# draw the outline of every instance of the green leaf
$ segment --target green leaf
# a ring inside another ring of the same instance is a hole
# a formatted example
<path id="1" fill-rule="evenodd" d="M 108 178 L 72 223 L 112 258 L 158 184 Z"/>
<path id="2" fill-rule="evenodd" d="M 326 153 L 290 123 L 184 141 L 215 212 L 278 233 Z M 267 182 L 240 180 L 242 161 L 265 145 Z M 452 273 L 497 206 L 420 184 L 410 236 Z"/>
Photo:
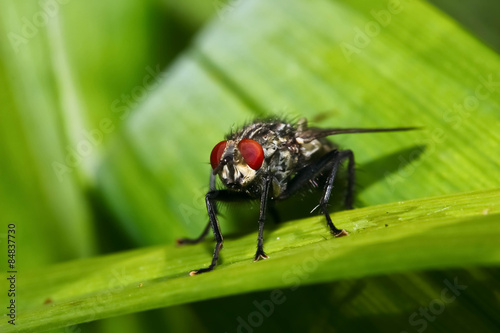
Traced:
<path id="1" fill-rule="evenodd" d="M 459 22 L 473 34 L 488 45 L 490 45 L 496 52 L 500 52 L 500 41 L 496 37 L 500 31 L 500 23 L 496 18 L 496 14 L 500 9 L 500 3 L 494 2 L 485 2 L 481 4 L 474 1 L 464 1 L 458 2 L 451 0 L 431 0 L 429 2 L 434 4 Z"/>
<path id="2" fill-rule="evenodd" d="M 301 286 L 323 282 L 412 271 L 480 266 L 499 266 L 500 252 L 497 245 L 500 229 L 498 222 L 500 207 L 500 190 L 494 190 L 399 202 L 337 213 L 334 217 L 338 224 L 351 232 L 350 236 L 337 239 L 328 234 L 323 218 L 313 218 L 285 223 L 268 231 L 266 235 L 269 260 L 252 263 L 256 233 L 226 240 L 222 256 L 222 264 L 213 272 L 193 277 L 188 275 L 188 271 L 207 265 L 211 257 L 211 243 L 179 248 L 172 245 L 146 248 L 96 258 L 64 263 L 31 272 L 19 284 L 25 295 L 18 308 L 19 314 L 15 331 L 20 332 L 56 328 L 127 313 L 267 289 L 294 290 Z M 14 327 L 0 322 L 3 333 L 14 331 Z M 386 286 L 386 292 L 391 292 L 391 286 Z M 407 315 L 404 309 L 399 315 Z"/>
<path id="3" fill-rule="evenodd" d="M 0 155 L 2 159 L 0 166 L 0 244 L 6 249 L 8 225 L 15 224 L 18 243 L 16 250 L 17 269 L 22 272 L 33 267 L 42 267 L 50 263 L 95 255 L 104 249 L 108 250 L 121 241 L 114 232 L 113 240 L 102 246 L 103 222 L 111 214 L 95 209 L 103 206 L 89 198 L 89 193 L 94 193 L 95 169 L 106 142 L 121 125 L 120 116 L 127 113 L 145 97 L 143 82 L 154 83 L 154 78 L 171 58 L 177 55 L 185 44 L 176 40 L 181 31 L 187 40 L 207 14 L 192 10 L 183 16 L 188 21 L 190 15 L 195 17 L 187 27 L 181 28 L 177 17 L 175 30 L 169 27 L 175 19 L 166 17 L 167 7 L 156 1 L 91 1 L 28 0 L 20 2 L 0 0 L 0 34 L 2 38 L 0 45 Z M 0 285 L 2 306 L 7 305 L 6 288 L 9 281 L 2 279 Z M 103 133 L 101 124 L 111 121 L 111 130 Z M 0 261 L 1 273 L 7 272 L 7 259 Z M 175 3 L 177 11 L 187 11 L 183 3 Z M 17 301 L 21 304 L 24 293 L 20 290 Z"/>
<path id="4" fill-rule="evenodd" d="M 89 255 L 96 253 L 91 216 L 82 187 L 81 179 L 77 176 L 79 169 L 69 171 L 66 177 L 58 178 L 58 171 L 72 169 L 64 166 L 68 138 L 64 135 L 65 127 L 61 126 L 61 108 L 67 111 L 63 114 L 73 120 L 79 117 L 74 114 L 75 108 L 66 108 L 61 105 L 65 102 L 59 100 L 59 92 L 54 83 L 57 75 L 52 72 L 52 59 L 59 54 L 46 43 L 48 26 L 38 27 L 31 20 L 44 14 L 38 3 L 24 1 L 20 4 L 2 0 L 2 9 L 0 23 L 0 32 L 6 42 L 1 44 L 0 77 L 2 106 L 0 110 L 0 154 L 2 158 L 0 177 L 0 200 L 2 204 L 2 234 L 7 233 L 7 224 L 16 224 L 17 237 L 21 236 L 25 246 L 20 246 L 17 250 L 18 261 L 23 269 Z M 66 86 L 65 106 L 75 106 L 69 101 L 74 97 L 72 87 Z M 62 64 L 56 73 L 62 75 L 66 68 Z M 5 263 L 1 261 L 2 271 Z"/>
<path id="5" fill-rule="evenodd" d="M 237 3 L 223 21 L 215 21 L 197 40 L 193 48 L 170 68 L 160 86 L 127 121 L 122 133 L 112 144 L 98 174 L 100 190 L 130 236 L 140 244 L 164 244 L 184 235 L 196 236 L 206 224 L 204 197 L 207 190 L 209 169 L 208 154 L 230 129 L 254 118 L 273 114 L 293 118 L 307 116 L 315 125 L 337 127 L 379 127 L 422 126 L 422 131 L 398 133 L 335 136 L 336 143 L 354 151 L 359 169 L 358 206 L 429 196 L 499 187 L 500 179 L 492 176 L 500 163 L 500 156 L 497 152 L 500 132 L 499 95 L 500 65 L 498 56 L 469 36 L 454 23 L 426 4 L 418 1 L 404 1 L 395 9 L 385 1 L 329 1 L 272 3 L 255 1 Z M 222 223 L 225 234 L 238 231 L 245 222 L 229 213 Z M 322 112 L 327 118 L 319 123 L 314 116 Z M 303 209 L 309 212 L 315 205 Z"/>
<path id="6" fill-rule="evenodd" d="M 221 266 L 212 274 L 189 280 L 184 272 L 207 264 L 213 244 L 181 250 L 168 246 L 46 267 L 51 263 L 131 246 L 120 237 L 125 233 L 139 245 L 170 244 L 179 236 L 197 236 L 206 222 L 204 203 L 209 171 L 208 153 L 228 130 L 258 116 L 279 115 L 293 120 L 304 115 L 316 126 L 354 127 L 423 126 L 423 131 L 335 137 L 340 146 L 355 151 L 358 169 L 357 207 L 460 192 L 498 188 L 499 96 L 499 57 L 451 20 L 422 1 L 401 1 L 401 7 L 392 7 L 393 1 L 232 1 L 225 6 L 215 2 L 216 17 L 161 76 L 157 72 L 190 43 L 189 37 L 204 22 L 213 3 L 194 7 L 195 0 L 181 3 L 100 1 L 75 2 L 26 0 L 22 2 L 2 1 L 0 31 L 7 42 L 0 44 L 0 154 L 3 158 L 0 166 L 1 240 L 9 223 L 16 223 L 19 237 L 19 328 L 26 330 L 45 329 L 204 298 L 211 301 L 162 311 L 163 329 L 193 331 L 233 324 L 258 297 L 269 299 L 270 291 L 241 295 L 249 291 L 288 287 L 278 276 L 284 269 L 308 262 L 305 256 L 322 243 L 325 230 L 316 220 L 290 222 L 266 235 L 266 249 L 274 254 L 269 262 L 249 264 L 255 244 L 255 233 L 226 243 Z M 335 215 L 351 231 L 358 231 L 355 218 L 371 232 L 353 232 L 350 238 L 330 241 L 336 251 L 299 283 L 339 282 L 299 289 L 282 307 L 287 309 L 287 324 L 303 331 L 324 331 L 326 327 L 349 331 L 386 331 L 390 328 L 410 330 L 408 316 L 438 297 L 444 281 L 465 276 L 470 291 L 449 306 L 432 326 L 494 332 L 498 300 L 496 290 L 498 255 L 490 238 L 497 237 L 497 191 L 457 195 L 476 208 L 473 214 L 466 210 L 447 217 L 452 201 L 438 199 L 432 211 L 444 216 L 427 221 L 422 214 L 423 227 L 401 226 L 392 238 L 392 221 L 384 228 L 356 214 L 372 208 Z M 61 183 L 51 165 L 55 161 L 63 162 L 88 134 L 103 129 L 101 123 L 110 118 L 113 126 Z M 229 212 L 221 219 L 224 236 L 253 229 L 256 207 L 242 207 L 238 212 Z M 92 325 L 106 331 L 154 326 L 151 313 Z M 26 24 L 58 2 L 57 11 L 18 47 L 12 44 L 11 33 L 26 34 Z M 280 315 L 266 319 L 274 332 L 283 328 Z M 298 201 L 293 205 L 306 215 L 315 206 Z M 337 268 L 337 255 L 353 261 Z M 211 298 L 234 294 L 229 303 Z M 278 244 L 273 238 L 276 232 L 284 232 Z M 300 217 L 286 211 L 289 220 Z M 2 274 L 1 290 L 8 286 Z M 9 302 L 3 292 L 0 304 Z M 412 253 L 398 253 L 399 246 Z M 378 210 L 374 221 L 383 220 Z M 390 249 L 396 256 L 384 257 Z M 492 269 L 476 268 L 492 264 Z M 13 329 L 2 321 L 2 328 Z"/>

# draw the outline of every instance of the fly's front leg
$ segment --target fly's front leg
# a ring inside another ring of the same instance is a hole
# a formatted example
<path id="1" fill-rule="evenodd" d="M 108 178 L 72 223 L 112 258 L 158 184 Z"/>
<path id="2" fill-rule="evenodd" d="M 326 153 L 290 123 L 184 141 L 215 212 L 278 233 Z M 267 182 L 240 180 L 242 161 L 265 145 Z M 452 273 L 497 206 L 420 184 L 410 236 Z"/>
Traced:
<path id="1" fill-rule="evenodd" d="M 192 238 L 180 238 L 176 240 L 177 244 L 180 245 L 191 245 L 196 244 L 204 240 L 210 229 L 211 223 L 210 219 L 206 226 L 201 234 L 198 238 L 190 239 Z M 209 191 L 215 191 L 215 187 L 216 177 L 213 173 L 214 172 L 210 172 Z M 217 208 L 214 204 L 215 213 L 217 216 Z"/>
<path id="2" fill-rule="evenodd" d="M 178 246 L 179 245 L 191 245 L 199 243 L 204 240 L 210 229 L 211 224 L 210 220 L 208 223 L 201 234 L 198 238 L 190 239 L 192 238 L 180 238 L 176 240 Z"/>
<path id="3" fill-rule="evenodd" d="M 213 270 L 217 263 L 220 251 L 222 247 L 223 243 L 223 238 L 220 229 L 216 214 L 216 208 L 215 200 L 220 192 L 224 191 L 209 191 L 206 196 L 206 204 L 209 217 L 209 223 L 212 228 L 216 242 L 216 246 L 215 247 L 211 264 L 206 268 L 196 270 L 189 273 L 191 276 L 199 274 Z"/>
<path id="4" fill-rule="evenodd" d="M 271 185 L 271 177 L 266 175 L 263 179 L 263 186 L 261 196 L 261 201 L 259 217 L 259 228 L 257 250 L 254 259 L 255 262 L 262 259 L 266 259 L 269 257 L 265 253 L 263 249 L 263 235 L 265 219 L 266 219 L 267 205 L 269 198 L 269 193 Z"/>
<path id="5" fill-rule="evenodd" d="M 203 273 L 211 271 L 216 267 L 219 256 L 219 253 L 222 247 L 223 243 L 223 239 L 219 224 L 217 217 L 216 201 L 230 202 L 250 200 L 251 198 L 246 194 L 242 192 L 237 192 L 226 190 L 214 190 L 207 193 L 205 199 L 210 223 L 214 236 L 216 243 L 214 250 L 211 264 L 207 267 L 192 271 L 189 274 L 192 276 Z"/>

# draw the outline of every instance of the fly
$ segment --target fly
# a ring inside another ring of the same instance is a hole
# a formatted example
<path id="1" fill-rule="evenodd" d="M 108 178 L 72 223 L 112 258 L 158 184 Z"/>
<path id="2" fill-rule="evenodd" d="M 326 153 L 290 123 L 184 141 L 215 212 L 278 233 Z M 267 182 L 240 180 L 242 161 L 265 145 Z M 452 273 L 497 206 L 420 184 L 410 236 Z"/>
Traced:
<path id="1" fill-rule="evenodd" d="M 354 155 L 351 150 L 341 150 L 325 138 L 331 135 L 354 133 L 405 131 L 415 129 L 415 127 L 370 129 L 354 128 L 332 128 L 324 129 L 308 127 L 306 118 L 302 118 L 295 124 L 274 120 L 258 120 L 227 136 L 225 140 L 215 145 L 210 156 L 211 168 L 209 190 L 205 198 L 209 221 L 202 234 L 196 239 L 179 239 L 178 244 L 195 244 L 203 240 L 211 227 L 216 243 L 211 264 L 207 267 L 189 272 L 191 276 L 213 270 L 217 263 L 223 240 L 217 217 L 217 201 L 232 202 L 255 200 L 260 200 L 258 240 L 254 261 L 268 258 L 263 249 L 263 232 L 269 202 L 284 200 L 295 194 L 308 183 L 316 184 L 316 179 L 323 174 L 327 175 L 322 194 L 318 207 L 324 216 L 332 234 L 336 237 L 347 236 L 348 232 L 335 226 L 332 221 L 327 208 L 333 187 L 334 180 L 341 163 L 347 159 L 347 191 L 344 203 L 346 209 L 353 209 L 354 179 L 355 181 Z M 216 189 L 216 179 L 218 175 L 225 189 Z"/>

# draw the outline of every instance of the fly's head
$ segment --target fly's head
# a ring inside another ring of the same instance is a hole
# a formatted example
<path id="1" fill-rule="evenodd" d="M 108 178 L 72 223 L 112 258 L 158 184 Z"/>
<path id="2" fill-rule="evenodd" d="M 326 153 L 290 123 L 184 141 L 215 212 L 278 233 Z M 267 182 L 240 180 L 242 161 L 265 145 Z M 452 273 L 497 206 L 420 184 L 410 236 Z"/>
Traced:
<path id="1" fill-rule="evenodd" d="M 241 189 L 252 183 L 256 176 L 264 161 L 264 152 L 262 146 L 256 141 L 249 139 L 243 139 L 239 140 L 229 140 L 219 142 L 213 149 L 211 153 L 210 160 L 214 175 L 218 174 L 223 184 L 230 189 Z"/>

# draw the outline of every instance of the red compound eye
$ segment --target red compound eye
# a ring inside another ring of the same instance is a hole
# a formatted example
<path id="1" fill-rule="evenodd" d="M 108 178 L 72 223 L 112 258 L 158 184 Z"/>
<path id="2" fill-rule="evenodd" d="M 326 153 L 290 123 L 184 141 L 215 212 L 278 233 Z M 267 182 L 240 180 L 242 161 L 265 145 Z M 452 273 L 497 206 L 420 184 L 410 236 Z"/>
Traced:
<path id="1" fill-rule="evenodd" d="M 241 154 L 248 166 L 254 170 L 256 170 L 260 168 L 264 160 L 264 152 L 262 146 L 256 141 L 249 139 L 243 139 L 238 143 L 238 148 Z"/>
<path id="2" fill-rule="evenodd" d="M 210 162 L 213 170 L 214 169 L 219 165 L 219 164 L 223 153 L 226 147 L 227 141 L 221 141 L 214 147 L 211 153 L 210 158 Z"/>

